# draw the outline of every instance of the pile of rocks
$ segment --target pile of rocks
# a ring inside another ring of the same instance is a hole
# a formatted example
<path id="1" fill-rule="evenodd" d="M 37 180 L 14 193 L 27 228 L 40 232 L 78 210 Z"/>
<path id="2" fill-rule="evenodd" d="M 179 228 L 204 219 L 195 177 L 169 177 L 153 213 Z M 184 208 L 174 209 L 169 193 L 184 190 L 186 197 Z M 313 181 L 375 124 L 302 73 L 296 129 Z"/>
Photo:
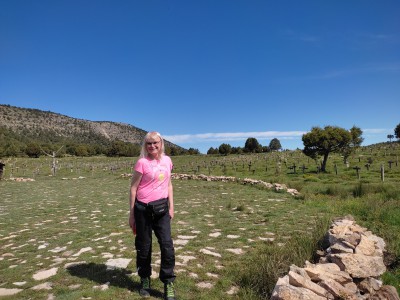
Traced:
<path id="1" fill-rule="evenodd" d="M 209 176 L 202 174 L 197 175 L 195 174 L 181 174 L 173 173 L 172 176 L 173 179 L 190 180 L 188 179 L 195 180 L 213 181 L 230 182 L 238 182 L 243 184 L 252 185 L 259 185 L 265 187 L 269 189 L 273 189 L 276 191 L 282 191 L 287 192 L 294 196 L 301 194 L 295 189 L 288 188 L 285 184 L 273 183 L 273 184 L 259 180 L 247 178 L 242 179 L 230 176 Z"/>
<path id="2" fill-rule="evenodd" d="M 184 174 L 172 173 L 172 178 L 174 179 L 187 180 L 195 180 L 212 181 L 231 182 L 235 182 L 238 180 L 234 177 L 230 176 L 209 176 L 202 174 L 197 175 L 195 174 Z"/>
<path id="3" fill-rule="evenodd" d="M 364 228 L 357 225 L 351 216 L 335 220 L 328 231 L 329 247 L 322 252 L 318 264 L 306 262 L 303 268 L 292 265 L 288 274 L 278 279 L 270 300 L 284 300 L 308 299 L 312 300 L 341 299 L 358 300 L 375 299 L 399 300 L 399 296 L 395 287 L 383 285 L 379 278 L 386 270 L 383 259 L 383 255 L 386 247 L 384 240 Z"/>
<path id="4" fill-rule="evenodd" d="M 30 178 L 15 177 L 11 177 L 7 180 L 19 182 L 30 182 L 35 181 L 34 179 Z"/>

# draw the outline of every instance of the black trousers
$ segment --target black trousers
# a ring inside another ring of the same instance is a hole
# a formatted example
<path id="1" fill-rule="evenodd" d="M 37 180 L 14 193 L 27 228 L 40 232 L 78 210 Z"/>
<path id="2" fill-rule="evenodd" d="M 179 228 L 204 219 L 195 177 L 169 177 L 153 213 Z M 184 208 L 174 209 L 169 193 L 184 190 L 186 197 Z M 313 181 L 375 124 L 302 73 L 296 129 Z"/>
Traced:
<path id="1" fill-rule="evenodd" d="M 136 232 L 135 245 L 137 254 L 136 261 L 138 275 L 142 278 L 151 276 L 152 235 L 152 230 L 155 233 L 161 250 L 161 261 L 159 277 L 162 282 L 165 283 L 173 282 L 175 279 L 174 269 L 175 265 L 175 255 L 173 243 L 171 236 L 171 219 L 168 210 L 162 215 L 155 215 L 150 206 L 137 201 L 136 200 L 135 205 L 134 213 L 136 225 Z"/>

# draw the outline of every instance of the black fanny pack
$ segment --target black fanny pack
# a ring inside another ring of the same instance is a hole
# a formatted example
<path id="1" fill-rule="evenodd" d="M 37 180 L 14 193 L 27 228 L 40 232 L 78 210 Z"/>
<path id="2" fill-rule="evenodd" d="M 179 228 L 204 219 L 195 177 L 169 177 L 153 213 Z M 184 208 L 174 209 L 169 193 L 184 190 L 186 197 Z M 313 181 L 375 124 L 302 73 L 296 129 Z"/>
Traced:
<path id="1" fill-rule="evenodd" d="M 163 198 L 165 199 L 162 199 L 150 202 L 147 204 L 136 200 L 135 205 L 139 210 L 143 210 L 143 208 L 147 211 L 145 212 L 151 213 L 157 216 L 159 216 L 163 215 L 167 213 L 169 209 L 168 204 L 168 198 Z"/>

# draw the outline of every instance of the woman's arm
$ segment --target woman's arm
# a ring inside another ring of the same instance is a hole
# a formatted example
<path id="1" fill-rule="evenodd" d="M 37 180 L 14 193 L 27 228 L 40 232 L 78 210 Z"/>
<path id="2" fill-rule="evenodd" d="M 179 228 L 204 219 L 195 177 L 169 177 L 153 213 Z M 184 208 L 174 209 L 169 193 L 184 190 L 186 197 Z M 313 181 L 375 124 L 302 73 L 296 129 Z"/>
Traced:
<path id="1" fill-rule="evenodd" d="M 132 229 L 133 229 L 135 224 L 134 213 L 134 206 L 136 197 L 137 189 L 139 185 L 140 181 L 142 177 L 142 174 L 136 171 L 133 172 L 131 183 L 129 201 L 130 206 L 129 224 Z"/>
<path id="2" fill-rule="evenodd" d="M 174 217 L 174 202 L 173 191 L 173 187 L 171 178 L 170 178 L 168 187 L 168 191 L 169 207 L 169 213 L 172 220 Z"/>

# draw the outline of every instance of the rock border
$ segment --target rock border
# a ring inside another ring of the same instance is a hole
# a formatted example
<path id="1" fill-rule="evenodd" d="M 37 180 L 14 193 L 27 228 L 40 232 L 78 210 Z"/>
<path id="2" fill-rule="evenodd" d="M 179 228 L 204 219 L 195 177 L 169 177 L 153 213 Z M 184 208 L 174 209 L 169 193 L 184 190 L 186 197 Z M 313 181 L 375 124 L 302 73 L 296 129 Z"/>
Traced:
<path id="1" fill-rule="evenodd" d="M 265 181 L 248 178 L 243 179 L 230 176 L 209 176 L 202 174 L 195 175 L 197 174 L 172 173 L 172 179 L 185 180 L 198 180 L 209 181 L 232 182 L 237 182 L 246 185 L 258 185 L 269 189 L 273 189 L 278 192 L 286 192 L 294 196 L 297 196 L 301 194 L 295 189 L 289 188 L 284 184 L 274 183 L 265 182 Z"/>

